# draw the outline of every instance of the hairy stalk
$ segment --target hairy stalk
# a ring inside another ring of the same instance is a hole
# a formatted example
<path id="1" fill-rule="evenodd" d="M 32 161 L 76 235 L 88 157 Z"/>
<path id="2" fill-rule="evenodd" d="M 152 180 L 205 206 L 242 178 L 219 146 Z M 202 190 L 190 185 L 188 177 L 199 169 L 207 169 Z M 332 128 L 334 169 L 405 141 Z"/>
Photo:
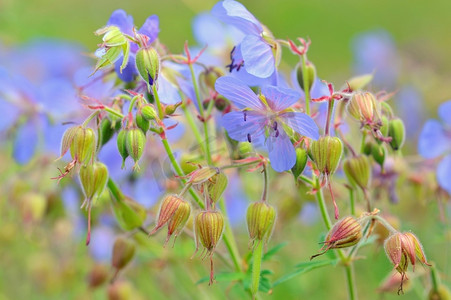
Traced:
<path id="1" fill-rule="evenodd" d="M 262 260 L 263 246 L 263 241 L 258 241 L 258 243 L 253 252 L 252 276 L 252 278 L 251 291 L 254 298 L 256 294 L 257 294 L 259 286 L 260 280 L 260 273 Z"/>
<path id="2" fill-rule="evenodd" d="M 158 111 L 158 116 L 160 120 L 163 120 L 164 116 L 163 108 L 162 107 L 157 90 L 156 85 L 155 83 L 153 86 L 152 84 L 152 88 L 155 101 Z"/>
<path id="3" fill-rule="evenodd" d="M 82 126 L 85 127 L 87 126 L 89 122 L 97 116 L 100 112 L 101 111 L 97 110 L 95 111 L 89 116 L 88 117 L 83 123 Z"/>

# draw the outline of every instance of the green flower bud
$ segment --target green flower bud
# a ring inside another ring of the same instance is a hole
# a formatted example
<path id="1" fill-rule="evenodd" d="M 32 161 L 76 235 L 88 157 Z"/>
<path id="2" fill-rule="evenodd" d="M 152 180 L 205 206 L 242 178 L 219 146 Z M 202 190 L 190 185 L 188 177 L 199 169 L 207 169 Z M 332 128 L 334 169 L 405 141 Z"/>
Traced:
<path id="1" fill-rule="evenodd" d="M 177 195 L 167 195 L 163 200 L 161 204 L 157 220 L 155 227 L 151 233 L 152 234 L 153 234 L 157 231 L 169 221 L 174 215 L 178 209 L 180 205 L 187 202 Z"/>
<path id="2" fill-rule="evenodd" d="M 69 128 L 64 132 L 61 144 L 60 158 L 64 156 L 70 148 L 75 136 L 77 133 L 80 126 L 74 126 Z"/>
<path id="3" fill-rule="evenodd" d="M 390 146 L 391 146 L 393 150 L 397 150 L 401 148 L 404 143 L 405 139 L 405 129 L 404 124 L 402 120 L 398 118 L 394 119 L 389 122 L 389 135 L 392 139 L 390 142 Z"/>
<path id="4" fill-rule="evenodd" d="M 157 117 L 157 113 L 154 107 L 150 105 L 146 105 L 142 107 L 141 112 L 142 116 L 145 120 L 150 121 L 155 120 Z"/>
<path id="5" fill-rule="evenodd" d="M 219 169 L 214 167 L 203 167 L 196 170 L 189 174 L 188 175 L 189 179 L 188 182 L 194 185 L 199 184 L 201 184 L 205 182 L 214 176 L 214 175 L 219 174 Z"/>
<path id="6" fill-rule="evenodd" d="M 215 90 L 215 83 L 216 81 L 219 77 L 224 76 L 224 72 L 220 68 L 216 67 L 210 67 L 206 70 L 202 71 L 199 75 L 199 82 L 202 88 L 206 91 L 211 90 Z"/>
<path id="7" fill-rule="evenodd" d="M 113 136 L 115 132 L 112 122 L 107 118 L 103 118 L 103 119 L 100 124 L 100 145 L 102 146 L 106 144 Z"/>
<path id="8" fill-rule="evenodd" d="M 127 152 L 134 161 L 135 163 L 134 168 L 139 168 L 137 164 L 143 153 L 146 140 L 145 134 L 143 133 L 141 129 L 136 128 L 132 128 L 126 131 L 125 139 L 125 143 Z"/>
<path id="9" fill-rule="evenodd" d="M 76 131 L 73 137 L 70 147 L 70 151 L 72 158 L 78 162 L 78 163 L 83 164 L 88 163 L 94 156 L 96 148 L 96 139 L 95 134 L 93 129 L 89 128 L 85 128 L 81 126 L 78 126 Z"/>
<path id="10" fill-rule="evenodd" d="M 129 156 L 126 145 L 126 136 L 128 129 L 123 129 L 118 133 L 117 140 L 117 147 L 120 154 L 122 158 L 123 159 L 121 168 L 124 168 L 126 158 Z"/>
<path id="11" fill-rule="evenodd" d="M 165 108 L 165 115 L 170 115 L 174 114 L 176 110 L 182 103 L 183 102 L 178 102 L 180 103 L 168 105 Z"/>
<path id="12" fill-rule="evenodd" d="M 249 235 L 252 242 L 256 240 L 261 241 L 267 242 L 267 241 L 272 233 L 274 227 L 276 216 L 276 212 L 273 206 L 269 205 L 263 201 L 258 201 L 260 202 L 255 202 L 249 205 L 246 216 Z"/>
<path id="13" fill-rule="evenodd" d="M 334 173 L 338 166 L 343 150 L 343 145 L 341 141 L 338 137 L 323 136 L 317 140 L 312 142 L 310 149 L 313 159 L 319 171 L 323 174 L 330 175 Z"/>
<path id="14" fill-rule="evenodd" d="M 82 185 L 84 194 L 87 199 L 93 199 L 101 195 L 106 185 L 108 178 L 108 171 L 107 166 L 100 162 L 95 162 L 92 164 L 82 166 L 79 173 L 80 181 Z"/>
<path id="15" fill-rule="evenodd" d="M 364 155 L 358 155 L 360 156 L 351 157 L 345 160 L 343 165 L 343 169 L 351 185 L 355 187 L 357 186 L 364 190 L 368 188 L 371 178 L 371 163 L 368 157 Z"/>
<path id="16" fill-rule="evenodd" d="M 349 88 L 350 86 L 351 91 L 357 91 L 362 89 L 367 85 L 373 80 L 373 74 L 364 74 L 366 75 L 362 75 L 351 78 L 348 82 Z"/>
<path id="17" fill-rule="evenodd" d="M 135 245 L 131 242 L 125 239 L 125 238 L 120 237 L 115 240 L 115 242 L 113 246 L 112 261 L 112 265 L 115 269 L 120 270 L 122 269 L 130 262 L 134 255 L 135 251 Z"/>
<path id="18" fill-rule="evenodd" d="M 381 119 L 382 126 L 380 127 L 380 131 L 383 136 L 386 137 L 388 136 L 389 132 L 389 122 L 386 116 L 382 116 Z"/>
<path id="19" fill-rule="evenodd" d="M 370 141 L 366 141 L 365 143 L 362 151 L 363 153 L 364 154 L 368 156 L 372 155 L 372 151 L 373 143 Z"/>
<path id="20" fill-rule="evenodd" d="M 160 61 L 159 56 L 156 50 L 151 47 L 146 48 L 140 48 L 136 54 L 136 66 L 140 75 L 144 81 L 148 84 L 150 90 L 150 88 L 158 78 L 160 70 Z"/>
<path id="21" fill-rule="evenodd" d="M 146 218 L 146 211 L 144 207 L 130 198 L 126 197 L 123 199 L 119 199 L 114 200 L 112 206 L 114 214 L 121 228 L 128 231 L 142 226 L 142 225 Z"/>
<path id="22" fill-rule="evenodd" d="M 177 209 L 168 223 L 168 231 L 167 238 L 165 244 L 167 243 L 170 237 L 174 234 L 175 239 L 173 240 L 175 244 L 175 240 L 184 227 L 186 224 L 189 218 L 191 212 L 191 208 L 190 204 L 186 201 L 182 201 L 179 205 Z"/>
<path id="23" fill-rule="evenodd" d="M 303 73 L 302 63 L 297 64 L 296 69 L 297 81 L 302 90 L 305 90 L 304 83 L 304 75 L 307 77 L 308 81 L 308 90 L 312 90 L 311 89 L 316 79 L 316 69 L 314 65 L 311 62 L 307 61 L 306 64 L 306 74 Z"/>
<path id="24" fill-rule="evenodd" d="M 444 285 L 439 285 L 437 290 L 436 291 L 433 287 L 428 294 L 428 300 L 451 300 L 451 293 L 448 288 Z"/>
<path id="25" fill-rule="evenodd" d="M 253 150 L 252 144 L 248 142 L 240 142 L 238 145 L 238 150 L 240 155 L 245 156 L 247 154 L 251 153 Z"/>
<path id="26" fill-rule="evenodd" d="M 355 119 L 365 124 L 373 124 L 380 119 L 380 106 L 373 94 L 366 92 L 356 92 L 349 101 L 347 105 L 347 110 L 350 115 Z"/>
<path id="27" fill-rule="evenodd" d="M 107 293 L 108 297 L 108 300 L 125 300 L 138 299 L 135 294 L 136 294 L 133 287 L 129 282 L 116 280 L 112 283 L 108 285 Z"/>
<path id="28" fill-rule="evenodd" d="M 140 111 L 138 111 L 135 118 L 136 125 L 142 130 L 145 135 L 148 130 L 149 130 L 150 126 L 150 122 L 146 119 L 144 117 Z"/>
<path id="29" fill-rule="evenodd" d="M 205 186 L 209 197 L 213 203 L 218 201 L 227 187 L 228 181 L 227 177 L 223 172 L 219 172 L 213 176 L 207 181 L 206 182 Z"/>
<path id="30" fill-rule="evenodd" d="M 305 168 L 307 161 L 308 156 L 307 151 L 303 148 L 296 148 L 296 162 L 294 166 L 293 166 L 291 170 L 294 176 L 295 180 L 300 176 Z"/>
<path id="31" fill-rule="evenodd" d="M 371 153 L 375 161 L 376 161 L 382 168 L 385 160 L 386 152 L 385 148 L 383 144 L 377 145 L 379 144 L 373 144 L 371 149 Z"/>
<path id="32" fill-rule="evenodd" d="M 197 164 L 201 163 L 201 160 L 199 156 L 198 155 L 183 153 L 180 159 L 180 164 L 182 171 L 183 169 L 184 174 L 188 174 L 195 171 L 197 168 L 198 170 Z"/>
<path id="33" fill-rule="evenodd" d="M 211 253 L 216 247 L 221 237 L 224 230 L 224 218 L 221 212 L 217 211 L 203 211 L 196 216 L 195 221 L 196 247 L 198 249 L 199 242 Z"/>

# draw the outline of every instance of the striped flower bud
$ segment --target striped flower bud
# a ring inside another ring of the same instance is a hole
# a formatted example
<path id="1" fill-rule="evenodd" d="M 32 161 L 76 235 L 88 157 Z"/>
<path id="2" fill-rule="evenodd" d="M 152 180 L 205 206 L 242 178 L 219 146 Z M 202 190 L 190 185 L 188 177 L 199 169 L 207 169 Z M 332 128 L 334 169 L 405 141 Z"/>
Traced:
<path id="1" fill-rule="evenodd" d="M 381 144 L 380 145 L 375 143 L 373 145 L 372 143 L 371 153 L 375 161 L 382 167 L 383 167 L 386 155 L 386 151 L 384 146 L 385 145 Z"/>
<path id="2" fill-rule="evenodd" d="M 125 139 L 125 143 L 127 152 L 134 161 L 135 163 L 134 168 L 138 168 L 139 170 L 138 162 L 142 155 L 144 151 L 144 148 L 146 140 L 145 134 L 143 133 L 141 129 L 137 128 L 132 128 L 127 130 L 126 129 Z"/>
<path id="3" fill-rule="evenodd" d="M 276 216 L 276 212 L 273 206 L 269 205 L 263 201 L 259 201 L 253 203 L 249 205 L 246 216 L 249 235 L 252 243 L 256 240 L 259 242 L 263 241 L 267 242 L 273 230 L 275 223 Z"/>
<path id="4" fill-rule="evenodd" d="M 310 149 L 314 161 L 319 171 L 323 174 L 330 175 L 334 173 L 338 166 L 343 150 L 343 145 L 341 141 L 338 137 L 324 136 L 317 140 L 312 142 Z"/>
<path id="5" fill-rule="evenodd" d="M 100 124 L 100 133 L 99 142 L 101 146 L 105 145 L 113 136 L 115 132 L 114 128 L 111 121 L 107 118 L 103 118 Z"/>
<path id="6" fill-rule="evenodd" d="M 175 244 L 175 240 L 186 224 L 189 218 L 191 212 L 191 208 L 190 204 L 186 201 L 183 201 L 178 207 L 171 218 L 168 223 L 168 232 L 165 244 L 167 243 L 172 235 L 174 235 L 174 242 Z"/>
<path id="7" fill-rule="evenodd" d="M 124 268 L 131 260 L 133 257 L 135 253 L 135 245 L 131 242 L 124 238 L 120 237 L 118 237 L 115 241 L 113 246 L 112 261 L 112 265 L 115 269 L 120 270 Z"/>
<path id="8" fill-rule="evenodd" d="M 138 111 L 136 114 L 135 119 L 136 124 L 138 128 L 142 130 L 145 135 L 148 130 L 149 130 L 150 126 L 150 122 L 142 115 L 142 111 Z"/>
<path id="9" fill-rule="evenodd" d="M 155 120 L 157 117 L 157 113 L 154 107 L 150 105 L 146 105 L 142 107 L 141 112 L 142 116 L 145 120 L 150 121 Z"/>
<path id="10" fill-rule="evenodd" d="M 307 151 L 303 148 L 296 148 L 296 162 L 294 166 L 293 166 L 291 170 L 294 176 L 295 180 L 300 176 L 305 168 L 307 161 L 308 156 L 307 155 Z"/>
<path id="11" fill-rule="evenodd" d="M 367 85 L 373 80 L 373 74 L 367 74 L 358 76 L 352 78 L 347 82 L 349 87 L 350 87 L 351 91 L 357 91 L 362 89 Z"/>
<path id="12" fill-rule="evenodd" d="M 122 158 L 122 164 L 121 168 L 123 169 L 125 166 L 125 161 L 128 156 L 129 156 L 126 145 L 126 137 L 128 129 L 124 129 L 120 131 L 119 132 L 117 138 L 117 147 L 120 154 Z"/>
<path id="13" fill-rule="evenodd" d="M 146 48 L 140 48 L 136 54 L 135 62 L 136 60 L 136 66 L 141 77 L 147 83 L 149 87 L 152 86 L 157 79 L 160 71 L 160 59 L 158 54 L 156 50 L 150 46 Z"/>
<path id="14" fill-rule="evenodd" d="M 366 125 L 367 124 L 372 124 L 376 122 L 380 119 L 380 107 L 374 95 L 368 92 L 356 92 L 349 101 L 347 105 L 347 110 L 350 115 L 355 119 L 361 122 Z"/>
<path id="15" fill-rule="evenodd" d="M 93 129 L 80 126 L 78 126 L 75 132 L 68 133 L 69 135 L 73 135 L 72 140 L 70 144 L 70 152 L 73 159 L 77 162 L 81 164 L 85 164 L 89 162 L 94 156 L 95 151 L 96 147 L 96 137 Z"/>
<path id="16" fill-rule="evenodd" d="M 311 259 L 318 256 L 323 254 L 330 249 L 344 248 L 352 246 L 357 244 L 361 240 L 362 236 L 362 229 L 361 225 L 358 220 L 351 216 L 348 216 L 336 222 L 335 224 L 329 232 L 324 243 L 323 247 L 321 248 L 322 252 L 318 254 L 312 256 Z"/>
<path id="17" fill-rule="evenodd" d="M 217 174 L 219 174 L 219 169 L 214 167 L 203 167 L 198 169 L 197 169 L 186 176 L 190 177 L 189 178 L 188 182 L 194 185 L 205 183 L 208 180 Z"/>
<path id="18" fill-rule="evenodd" d="M 196 247 L 198 249 L 199 242 L 210 254 L 214 251 L 221 237 L 224 230 L 224 217 L 220 211 L 203 211 L 196 216 L 195 221 Z"/>
<path id="19" fill-rule="evenodd" d="M 223 172 L 219 172 L 213 176 L 205 183 L 205 187 L 207 191 L 210 200 L 214 203 L 218 201 L 227 187 L 228 181 L 227 177 Z"/>
<path id="20" fill-rule="evenodd" d="M 390 146 L 391 146 L 393 150 L 399 150 L 403 145 L 405 141 L 405 128 L 404 124 L 402 120 L 398 118 L 389 121 L 389 129 L 388 136 L 392 138 L 390 142 Z"/>
<path id="21" fill-rule="evenodd" d="M 79 173 L 80 182 L 81 182 L 84 194 L 86 198 L 90 200 L 100 196 L 104 189 L 106 185 L 108 178 L 108 169 L 104 163 L 98 162 L 94 162 L 93 164 L 82 166 Z"/>
<path id="22" fill-rule="evenodd" d="M 305 90 L 304 81 L 304 77 L 305 75 L 308 83 L 308 90 L 312 90 L 311 89 L 316 79 L 316 69 L 312 62 L 307 61 L 306 64 L 305 70 L 305 74 L 304 75 L 304 70 L 301 63 L 299 63 L 296 67 L 296 78 L 298 83 L 302 90 Z"/>
<path id="23" fill-rule="evenodd" d="M 367 189 L 369 185 L 371 178 L 371 163 L 368 157 L 364 155 L 358 155 L 360 156 L 351 157 L 345 160 L 343 165 L 343 169 L 351 185 L 355 187 L 359 187 L 363 190 Z"/>

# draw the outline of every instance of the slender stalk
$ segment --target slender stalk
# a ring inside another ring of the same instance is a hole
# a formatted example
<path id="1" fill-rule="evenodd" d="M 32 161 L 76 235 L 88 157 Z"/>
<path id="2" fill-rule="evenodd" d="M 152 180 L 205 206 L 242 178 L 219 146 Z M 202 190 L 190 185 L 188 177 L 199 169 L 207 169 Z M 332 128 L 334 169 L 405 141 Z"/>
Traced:
<path id="1" fill-rule="evenodd" d="M 243 167 L 250 166 L 256 163 L 257 163 L 261 162 L 256 160 L 254 161 L 253 161 L 242 163 L 235 163 L 230 165 L 226 165 L 222 167 L 219 168 L 222 170 L 234 168 L 239 168 Z"/>
<path id="2" fill-rule="evenodd" d="M 436 292 L 438 292 L 440 284 L 440 277 L 438 276 L 436 267 L 434 263 L 432 263 L 432 265 L 430 269 L 431 271 L 431 278 L 433 289 Z"/>
<path id="3" fill-rule="evenodd" d="M 348 289 L 349 299 L 352 300 L 357 299 L 355 288 L 354 269 L 352 264 L 346 264 L 345 267 L 345 271 L 348 285 Z"/>
<path id="4" fill-rule="evenodd" d="M 85 127 L 89 124 L 88 123 L 98 115 L 100 111 L 98 110 L 95 111 L 89 116 L 88 117 L 83 123 L 82 126 Z"/>
<path id="5" fill-rule="evenodd" d="M 124 118 L 124 115 L 120 113 L 109 107 L 106 106 L 102 109 L 113 115 L 122 119 Z"/>
<path id="6" fill-rule="evenodd" d="M 152 84 L 152 88 L 155 101 L 158 111 L 158 115 L 160 120 L 163 120 L 164 116 L 163 108 L 162 107 L 157 90 L 156 85 L 155 83 L 153 86 Z"/>
<path id="7" fill-rule="evenodd" d="M 206 151 L 205 146 L 203 142 L 203 140 L 199 130 L 195 123 L 194 119 L 193 118 L 185 104 L 181 104 L 183 105 L 181 107 L 184 112 L 187 122 L 190 128 L 193 133 L 198 144 L 202 149 L 203 152 L 206 156 Z"/>
<path id="8" fill-rule="evenodd" d="M 349 188 L 350 205 L 351 213 L 354 217 L 356 214 L 355 208 L 355 204 L 354 189 L 353 188 Z"/>
<path id="9" fill-rule="evenodd" d="M 310 96 L 309 81 L 307 74 L 307 63 L 306 65 L 307 57 L 305 53 L 302 57 L 302 64 L 303 80 L 305 99 L 305 106 L 306 114 L 309 115 L 310 115 Z"/>
<path id="10" fill-rule="evenodd" d="M 393 227 L 383 218 L 377 215 L 375 215 L 371 217 L 376 220 L 378 221 L 385 227 L 391 232 L 389 233 L 395 233 L 399 231 L 397 230 Z"/>
<path id="11" fill-rule="evenodd" d="M 267 169 L 265 164 L 263 164 L 264 183 L 264 185 L 262 195 L 262 200 L 264 203 L 267 199 L 267 195 L 269 184 L 269 179 Z"/>
<path id="12" fill-rule="evenodd" d="M 324 198 L 322 190 L 319 183 L 319 180 L 316 176 L 316 188 L 318 189 L 316 193 L 316 196 L 317 200 L 320 210 L 323 220 L 327 229 L 328 230 L 330 230 L 332 228 L 332 224 L 330 218 L 328 214 L 327 209 Z"/>
<path id="13" fill-rule="evenodd" d="M 128 112 L 131 113 L 135 104 L 137 99 L 138 99 L 138 96 L 134 96 L 136 97 L 133 97 L 130 103 L 129 107 Z"/>
<path id="14" fill-rule="evenodd" d="M 114 181 L 113 181 L 110 177 L 107 182 L 107 186 L 113 197 L 116 201 L 121 202 L 124 198 L 124 196 L 120 189 L 119 189 Z"/>
<path id="15" fill-rule="evenodd" d="M 325 135 L 329 135 L 330 131 L 330 125 L 332 118 L 333 109 L 335 100 L 332 97 L 329 101 L 328 106 L 327 116 L 326 120 L 325 131 Z"/>
<path id="16" fill-rule="evenodd" d="M 251 288 L 252 296 L 253 294 L 254 298 L 258 291 L 260 280 L 260 273 L 262 260 L 263 246 L 263 241 L 258 241 L 258 243 L 253 252 L 252 276 L 252 281 Z"/>

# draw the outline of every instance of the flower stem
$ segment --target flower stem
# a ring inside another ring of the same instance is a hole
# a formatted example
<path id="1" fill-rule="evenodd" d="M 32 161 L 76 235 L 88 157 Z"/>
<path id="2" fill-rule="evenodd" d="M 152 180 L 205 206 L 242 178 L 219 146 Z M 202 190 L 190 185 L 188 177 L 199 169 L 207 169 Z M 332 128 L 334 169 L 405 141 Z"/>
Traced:
<path id="1" fill-rule="evenodd" d="M 153 84 L 152 87 L 154 97 L 155 101 L 158 111 L 158 115 L 160 120 L 163 120 L 164 116 L 164 113 L 162 107 L 157 90 L 156 85 L 157 84 Z"/>
<path id="2" fill-rule="evenodd" d="M 440 277 L 438 276 L 436 267 L 434 263 L 432 263 L 432 265 L 430 269 L 431 271 L 431 278 L 433 289 L 436 292 L 438 292 L 440 284 Z"/>
<path id="3" fill-rule="evenodd" d="M 373 215 L 372 218 L 377 220 L 378 221 L 385 227 L 391 232 L 389 233 L 395 233 L 399 231 L 397 230 L 388 223 L 384 218 L 377 215 Z"/>
<path id="4" fill-rule="evenodd" d="M 193 133 L 198 144 L 202 149 L 205 155 L 206 153 L 205 146 L 204 144 L 199 130 L 195 123 L 193 118 L 185 104 L 184 102 L 181 107 L 184 112 L 187 122 L 190 128 Z"/>
<path id="5" fill-rule="evenodd" d="M 310 115 L 310 89 L 308 88 L 309 86 L 309 79 L 307 75 L 307 64 L 306 66 L 307 57 L 305 53 L 302 57 L 302 64 L 303 80 L 305 99 L 305 106 L 306 114 L 309 115 Z"/>
<path id="6" fill-rule="evenodd" d="M 354 217 L 356 215 L 355 208 L 355 203 L 354 190 L 353 188 L 349 188 L 350 205 L 351 213 Z"/>
<path id="7" fill-rule="evenodd" d="M 326 120 L 325 131 L 325 135 L 329 135 L 330 131 L 330 125 L 332 118 L 332 116 L 334 105 L 335 100 L 332 97 L 329 101 L 328 106 L 327 116 Z"/>
<path id="8" fill-rule="evenodd" d="M 98 110 L 95 111 L 89 116 L 88 117 L 83 123 L 82 126 L 85 127 L 89 124 L 88 123 L 98 115 L 100 111 Z"/>
<path id="9" fill-rule="evenodd" d="M 346 264 L 345 266 L 345 270 L 348 286 L 349 299 L 352 300 L 357 299 L 355 288 L 354 272 L 353 264 Z"/>
<path id="10" fill-rule="evenodd" d="M 327 209 L 324 198 L 323 194 L 322 189 L 320 186 L 319 180 L 317 176 L 315 180 L 317 189 L 316 196 L 317 200 L 321 213 L 322 218 L 327 230 L 330 230 L 332 228 L 332 224 L 330 218 L 328 214 Z"/>
<path id="11" fill-rule="evenodd" d="M 251 290 L 253 297 L 257 294 L 259 286 L 260 280 L 260 273 L 262 260 L 263 246 L 263 241 L 258 241 L 257 245 L 254 250 L 253 253 L 252 275 L 252 279 Z"/>
<path id="12" fill-rule="evenodd" d="M 124 115 L 120 113 L 109 107 L 106 106 L 102 109 L 113 115 L 122 119 L 124 118 Z"/>

